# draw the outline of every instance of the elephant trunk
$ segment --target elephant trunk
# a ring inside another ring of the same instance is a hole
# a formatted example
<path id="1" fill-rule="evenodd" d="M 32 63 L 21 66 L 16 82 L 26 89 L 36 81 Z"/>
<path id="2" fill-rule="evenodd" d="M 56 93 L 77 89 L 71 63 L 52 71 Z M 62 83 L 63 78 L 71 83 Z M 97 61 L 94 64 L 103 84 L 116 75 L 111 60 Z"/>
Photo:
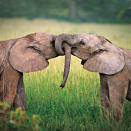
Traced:
<path id="1" fill-rule="evenodd" d="M 65 65 L 64 70 L 63 81 L 61 85 L 59 86 L 63 88 L 64 87 L 67 80 L 70 68 L 71 54 L 71 47 L 67 44 L 62 45 L 64 46 L 65 52 Z"/>
<path id="2" fill-rule="evenodd" d="M 69 34 L 60 34 L 56 39 L 55 43 L 55 47 L 58 54 L 60 55 L 64 55 L 65 53 L 65 65 L 64 70 L 63 81 L 60 87 L 64 88 L 62 87 L 64 87 L 67 80 L 70 68 L 71 53 L 71 46 L 69 45 L 73 44 L 73 35 Z"/>
<path id="3" fill-rule="evenodd" d="M 63 50 L 64 47 L 63 46 L 64 44 L 63 43 L 65 42 L 69 44 L 70 45 L 72 45 L 73 41 L 73 39 L 74 35 L 68 34 L 63 33 L 63 34 L 58 35 L 55 42 L 55 46 L 56 50 L 59 55 L 64 55 L 65 53 Z"/>

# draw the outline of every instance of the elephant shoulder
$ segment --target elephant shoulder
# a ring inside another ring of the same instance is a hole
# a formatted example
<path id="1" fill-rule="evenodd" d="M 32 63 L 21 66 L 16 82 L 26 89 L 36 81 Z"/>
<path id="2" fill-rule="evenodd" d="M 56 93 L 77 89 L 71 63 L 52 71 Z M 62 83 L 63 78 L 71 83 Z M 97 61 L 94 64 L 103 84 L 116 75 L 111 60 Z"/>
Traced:
<path id="1" fill-rule="evenodd" d="M 14 43 L 15 43 L 17 39 L 9 39 L 11 40 L 1 41 L 0 42 L 0 73 L 6 68 L 7 68 L 8 65 L 9 67 L 8 56 L 10 49 Z"/>
<path id="2" fill-rule="evenodd" d="M 127 49 L 123 49 L 124 54 L 125 58 L 125 62 L 127 67 L 128 67 L 130 75 L 131 77 L 131 50 Z"/>
<path id="3" fill-rule="evenodd" d="M 7 55 L 7 45 L 9 41 L 10 40 L 6 41 L 0 41 L 0 67 L 1 67 L 5 60 Z"/>

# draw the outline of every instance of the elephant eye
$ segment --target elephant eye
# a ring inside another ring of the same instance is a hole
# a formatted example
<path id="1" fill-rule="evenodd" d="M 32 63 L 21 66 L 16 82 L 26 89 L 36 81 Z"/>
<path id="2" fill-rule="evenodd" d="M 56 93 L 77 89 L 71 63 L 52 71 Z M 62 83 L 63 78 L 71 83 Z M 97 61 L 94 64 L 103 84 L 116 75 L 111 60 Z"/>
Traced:
<path id="1" fill-rule="evenodd" d="M 85 45 L 85 42 L 84 41 L 80 41 L 79 45 L 80 44 L 81 45 Z"/>

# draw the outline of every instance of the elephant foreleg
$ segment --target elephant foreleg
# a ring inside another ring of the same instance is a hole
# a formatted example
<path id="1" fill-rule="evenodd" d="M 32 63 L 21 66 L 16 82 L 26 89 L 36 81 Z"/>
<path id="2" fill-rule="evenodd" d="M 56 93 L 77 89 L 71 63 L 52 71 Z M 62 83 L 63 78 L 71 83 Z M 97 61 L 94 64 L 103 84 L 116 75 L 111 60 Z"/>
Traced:
<path id="1" fill-rule="evenodd" d="M 23 75 L 21 72 L 19 82 L 18 83 L 16 97 L 14 101 L 14 104 L 13 105 L 15 109 L 19 107 L 21 107 L 22 110 L 26 110 L 26 106 L 25 93 L 24 85 L 23 80 Z"/>
<path id="2" fill-rule="evenodd" d="M 112 114 L 113 112 L 114 119 L 118 121 L 121 120 L 122 116 L 122 110 L 125 97 L 126 98 L 128 86 L 129 82 L 127 78 L 126 77 L 126 76 L 119 74 L 113 76 L 109 76 L 107 82 L 108 82 L 109 92 L 109 99 L 110 105 L 109 110 Z"/>
<path id="3" fill-rule="evenodd" d="M 131 83 L 130 81 L 129 85 L 126 98 L 127 100 L 131 101 Z"/>
<path id="4" fill-rule="evenodd" d="M 10 106 L 8 109 L 12 106 L 13 103 L 16 96 L 16 92 L 18 83 L 18 81 L 20 77 L 19 73 L 12 68 L 12 67 L 8 65 L 4 71 L 3 71 L 1 75 L 0 86 L 0 101 L 8 103 Z"/>
<path id="5" fill-rule="evenodd" d="M 100 82 L 101 86 L 100 93 L 101 104 L 103 111 L 105 117 L 106 117 L 109 105 L 109 91 L 107 81 L 106 75 L 102 74 L 100 74 Z"/>

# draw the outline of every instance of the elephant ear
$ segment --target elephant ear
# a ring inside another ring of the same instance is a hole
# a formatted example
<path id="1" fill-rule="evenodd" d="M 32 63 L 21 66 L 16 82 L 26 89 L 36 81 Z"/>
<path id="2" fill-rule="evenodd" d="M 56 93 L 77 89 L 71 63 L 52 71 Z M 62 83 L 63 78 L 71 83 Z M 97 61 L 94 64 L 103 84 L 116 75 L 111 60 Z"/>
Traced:
<path id="1" fill-rule="evenodd" d="M 92 72 L 97 72 L 110 75 L 114 74 L 122 70 L 125 64 L 124 57 L 124 56 L 120 48 L 114 45 L 108 41 L 106 41 L 105 46 L 105 51 L 98 52 L 91 56 L 85 63 L 83 67 L 88 70 Z"/>
<path id="2" fill-rule="evenodd" d="M 22 39 L 18 39 L 16 43 L 14 44 L 10 50 L 9 55 L 9 61 L 13 68 L 18 71 L 21 72 L 27 73 L 32 72 L 38 71 L 43 69 L 47 67 L 49 63 L 48 62 L 45 58 L 43 54 L 39 51 L 38 45 L 38 41 L 35 41 L 31 42 L 31 40 L 27 38 L 20 38 Z"/>

